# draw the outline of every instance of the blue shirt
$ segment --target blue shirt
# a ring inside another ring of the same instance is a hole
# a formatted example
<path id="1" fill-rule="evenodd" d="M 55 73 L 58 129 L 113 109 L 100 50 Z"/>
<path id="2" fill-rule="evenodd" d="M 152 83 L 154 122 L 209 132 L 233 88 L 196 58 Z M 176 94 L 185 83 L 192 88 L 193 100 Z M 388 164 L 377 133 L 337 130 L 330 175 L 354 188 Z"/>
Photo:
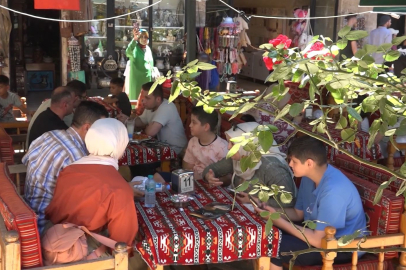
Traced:
<path id="1" fill-rule="evenodd" d="M 385 43 L 391 43 L 392 41 L 392 34 L 390 30 L 383 26 L 379 26 L 378 28 L 370 32 L 369 36 L 368 37 L 367 44 L 374 45 L 379 47 L 381 45 Z M 375 63 L 377 64 L 381 64 L 385 62 L 383 57 L 383 53 L 379 53 L 375 52 L 376 53 L 372 53 L 372 57 L 375 59 Z"/>
<path id="2" fill-rule="evenodd" d="M 329 164 L 317 188 L 312 180 L 306 177 L 302 177 L 295 208 L 304 212 L 304 220 L 320 221 L 325 223 L 317 222 L 316 230 L 323 230 L 328 226 L 332 226 L 336 228 L 336 237 L 338 238 L 344 235 L 352 234 L 357 230 L 362 229 L 366 229 L 366 219 L 359 193 L 354 185 L 342 172 L 330 165 Z"/>
<path id="3" fill-rule="evenodd" d="M 41 234 L 46 223 L 45 214 L 45 210 L 52 200 L 57 179 L 61 170 L 75 161 L 88 154 L 85 144 L 77 132 L 72 128 L 65 130 L 56 130 L 45 133 L 37 139 L 32 142 L 26 155 L 23 157 L 22 161 L 27 167 L 24 198 L 38 216 L 38 228 Z"/>

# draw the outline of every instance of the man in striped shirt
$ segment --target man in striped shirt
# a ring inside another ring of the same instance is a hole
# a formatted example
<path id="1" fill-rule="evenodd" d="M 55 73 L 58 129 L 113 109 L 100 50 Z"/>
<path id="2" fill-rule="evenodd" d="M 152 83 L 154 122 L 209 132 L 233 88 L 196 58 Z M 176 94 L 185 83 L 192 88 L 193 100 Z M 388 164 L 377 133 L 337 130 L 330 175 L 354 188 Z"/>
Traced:
<path id="1" fill-rule="evenodd" d="M 108 117 L 108 113 L 104 106 L 92 101 L 82 101 L 77 108 L 74 114 L 72 125 L 68 130 L 55 130 L 47 132 L 32 142 L 27 153 L 23 158 L 22 162 L 27 166 L 27 172 L 24 197 L 27 202 L 38 216 L 38 229 L 41 234 L 46 223 L 45 216 L 45 210 L 52 200 L 57 178 L 61 170 L 75 161 L 88 154 L 84 140 L 86 134 L 91 125 L 98 119 Z"/>

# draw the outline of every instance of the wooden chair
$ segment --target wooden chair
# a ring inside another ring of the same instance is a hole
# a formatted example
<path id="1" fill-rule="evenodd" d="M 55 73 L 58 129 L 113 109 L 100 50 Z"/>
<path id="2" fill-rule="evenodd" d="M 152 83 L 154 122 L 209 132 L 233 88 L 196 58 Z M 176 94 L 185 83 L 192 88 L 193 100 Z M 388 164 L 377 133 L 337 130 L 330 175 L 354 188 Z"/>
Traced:
<path id="1" fill-rule="evenodd" d="M 67 270 L 76 270 L 81 269 L 85 270 L 100 269 L 128 270 L 128 255 L 125 243 L 118 243 L 113 252 L 113 256 L 106 258 L 45 267 L 43 267 L 39 232 L 38 234 L 36 215 L 29 207 L 17 192 L 15 187 L 8 174 L 7 167 L 4 163 L 0 163 L 0 215 L 0 270 L 17 270 L 29 268 L 36 270 L 46 270 L 50 269 Z"/>

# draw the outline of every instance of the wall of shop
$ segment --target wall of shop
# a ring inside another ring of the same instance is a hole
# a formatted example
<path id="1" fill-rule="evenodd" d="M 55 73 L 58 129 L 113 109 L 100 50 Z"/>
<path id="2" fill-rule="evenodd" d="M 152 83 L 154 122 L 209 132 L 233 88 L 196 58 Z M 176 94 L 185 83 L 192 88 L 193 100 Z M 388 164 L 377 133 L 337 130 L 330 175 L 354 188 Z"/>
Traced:
<path id="1" fill-rule="evenodd" d="M 358 1 L 350 0 L 339 0 L 338 13 L 339 14 L 357 13 L 361 12 L 370 11 L 373 9 L 370 7 L 359 7 L 358 5 Z M 364 18 L 365 22 L 365 29 L 361 29 L 369 32 L 375 29 L 377 24 L 377 14 L 371 13 L 368 13 L 364 14 L 358 15 L 359 20 L 360 18 Z M 342 28 L 345 24 L 345 20 L 343 18 L 339 18 L 338 21 L 338 29 Z"/>

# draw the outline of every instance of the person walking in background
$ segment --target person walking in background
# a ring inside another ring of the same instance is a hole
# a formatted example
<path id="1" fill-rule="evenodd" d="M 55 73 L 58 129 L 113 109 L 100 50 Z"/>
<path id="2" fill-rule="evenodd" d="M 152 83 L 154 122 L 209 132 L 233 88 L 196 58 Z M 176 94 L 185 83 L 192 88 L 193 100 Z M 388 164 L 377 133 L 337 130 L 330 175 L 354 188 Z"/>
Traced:
<path id="1" fill-rule="evenodd" d="M 379 27 L 376 29 L 370 32 L 367 43 L 371 45 L 379 46 L 385 43 L 391 43 L 392 41 L 392 32 L 388 29 L 391 25 L 391 17 L 387 15 L 385 15 L 380 17 L 379 22 Z M 376 53 L 372 53 L 372 57 L 375 59 L 375 63 L 378 64 L 382 64 L 385 62 L 383 57 L 383 53 L 379 53 L 375 52 Z"/>
<path id="2" fill-rule="evenodd" d="M 347 59 L 348 58 L 352 58 L 355 54 L 357 51 L 357 41 L 353 40 L 347 42 L 347 46 L 342 50 L 340 52 L 340 61 L 342 61 L 345 59 L 341 56 L 345 55 Z M 357 15 L 355 14 L 350 14 L 346 17 L 345 18 L 348 24 L 345 26 L 348 26 L 352 29 L 350 30 L 353 31 L 356 29 L 354 28 L 357 23 Z"/>

